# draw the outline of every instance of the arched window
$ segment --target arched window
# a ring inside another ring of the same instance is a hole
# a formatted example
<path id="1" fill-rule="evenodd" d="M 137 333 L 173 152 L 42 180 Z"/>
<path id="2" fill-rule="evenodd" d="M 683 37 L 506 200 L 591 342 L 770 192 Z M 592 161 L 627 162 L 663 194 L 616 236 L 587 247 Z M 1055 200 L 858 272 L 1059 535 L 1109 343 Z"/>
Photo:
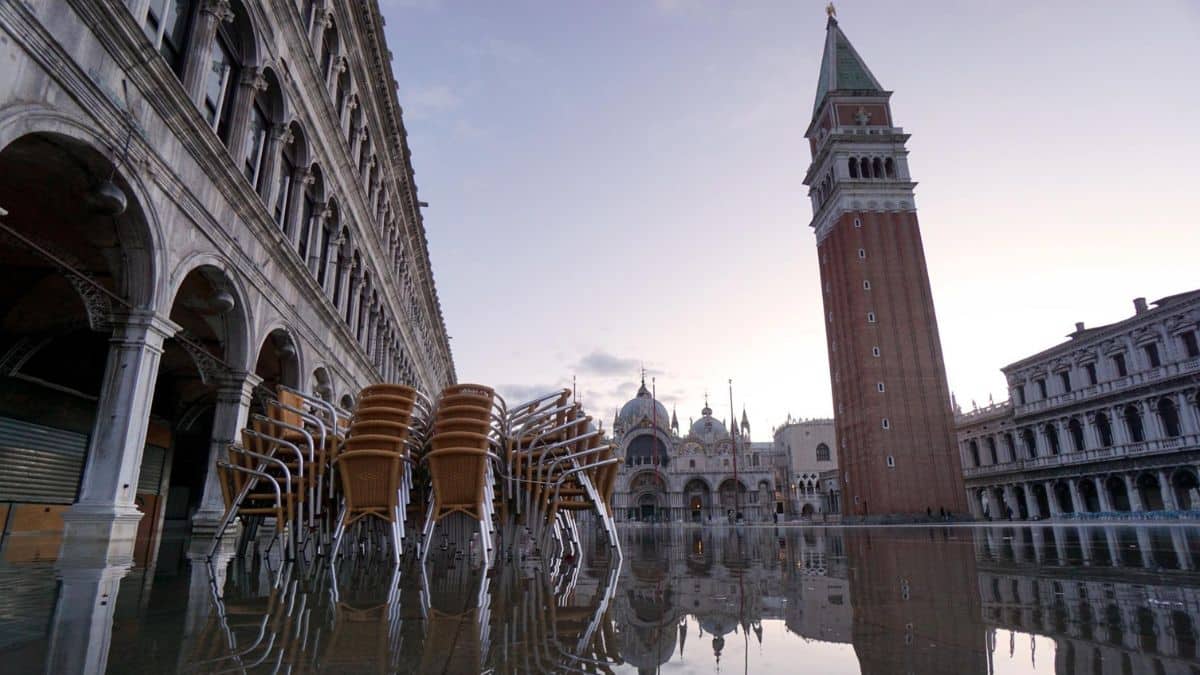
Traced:
<path id="1" fill-rule="evenodd" d="M 1068 424 L 1069 433 L 1072 440 L 1072 449 L 1075 451 L 1081 451 L 1086 449 L 1085 437 L 1082 425 L 1078 418 L 1071 418 Z"/>
<path id="2" fill-rule="evenodd" d="M 325 79 L 326 83 L 332 84 L 334 80 L 335 57 L 337 56 L 339 49 L 339 40 L 336 25 L 331 21 L 326 28 L 322 37 L 320 63 L 321 71 L 322 75 Z"/>
<path id="3" fill-rule="evenodd" d="M 271 159 L 267 151 L 268 145 L 268 133 L 283 121 L 283 109 L 282 93 L 277 79 L 272 71 L 266 69 L 263 74 L 266 85 L 266 90 L 257 90 L 252 101 L 247 135 L 243 152 L 243 173 L 261 196 L 265 195 L 267 187 L 266 180 Z"/>
<path id="4" fill-rule="evenodd" d="M 1145 436 L 1140 411 L 1135 404 L 1129 404 L 1124 409 L 1123 414 L 1129 435 L 1132 442 L 1144 442 Z"/>
<path id="5" fill-rule="evenodd" d="M 1022 439 L 1025 447 L 1027 458 L 1032 459 L 1036 458 L 1037 456 L 1036 442 L 1035 435 L 1032 429 L 1027 428 L 1022 431 Z"/>
<path id="6" fill-rule="evenodd" d="M 1177 437 L 1181 434 L 1178 412 L 1174 403 L 1170 398 L 1164 397 L 1159 400 L 1157 407 L 1158 413 L 1161 419 L 1164 431 L 1167 437 Z"/>
<path id="7" fill-rule="evenodd" d="M 831 461 L 831 456 L 830 449 L 828 445 L 821 442 L 816 448 L 816 457 L 817 461 Z"/>
<path id="8" fill-rule="evenodd" d="M 1101 446 L 1106 447 L 1113 445 L 1113 437 L 1111 425 L 1106 414 L 1102 412 L 1096 414 L 1095 419 L 1095 423 Z"/>
<path id="9" fill-rule="evenodd" d="M 1051 423 L 1044 426 L 1043 431 L 1047 439 L 1050 450 L 1052 455 L 1056 455 L 1060 454 L 1060 445 L 1057 427 Z"/>
<path id="10" fill-rule="evenodd" d="M 848 162 L 849 178 L 859 178 L 858 159 L 854 157 L 849 157 Z"/>
<path id="11" fill-rule="evenodd" d="M 875 178 L 883 178 L 884 176 L 883 164 L 881 158 L 875 157 L 872 161 L 872 176 Z"/>
<path id="12" fill-rule="evenodd" d="M 346 105 L 350 92 L 350 76 L 347 68 L 343 64 L 337 76 L 334 98 L 334 109 L 340 126 L 346 122 L 345 117 Z M 344 56 L 341 60 L 344 62 Z"/>
<path id="13" fill-rule="evenodd" d="M 871 163 L 870 158 L 860 158 L 860 174 L 862 178 L 872 178 L 871 169 Z"/>
<path id="14" fill-rule="evenodd" d="M 351 157 L 357 157 L 359 132 L 362 125 L 362 114 L 361 107 L 356 96 L 351 98 L 351 108 L 346 132 L 346 136 Z"/>
<path id="15" fill-rule="evenodd" d="M 969 442 L 969 449 L 972 465 L 976 467 L 981 466 L 978 444 L 974 439 Z"/>
<path id="16" fill-rule="evenodd" d="M 887 178 L 895 178 L 895 164 L 893 158 L 889 157 L 884 160 L 884 168 L 885 174 Z"/>
<path id="17" fill-rule="evenodd" d="M 989 436 L 986 440 L 990 462 L 994 465 L 999 463 L 999 461 L 996 443 L 994 437 Z"/>
<path id="18" fill-rule="evenodd" d="M 142 19 L 143 28 L 150 41 L 166 61 L 177 77 L 182 76 L 187 39 L 192 19 L 194 7 L 192 0 L 150 0 L 146 9 L 146 14 Z"/>
<path id="19" fill-rule="evenodd" d="M 211 47 L 211 59 L 205 81 L 201 111 L 207 121 L 227 147 L 235 147 L 229 136 L 233 117 L 232 112 L 240 78 L 253 57 L 254 41 L 253 32 L 245 10 L 238 0 L 231 0 L 233 21 L 219 21 L 214 41 Z"/>

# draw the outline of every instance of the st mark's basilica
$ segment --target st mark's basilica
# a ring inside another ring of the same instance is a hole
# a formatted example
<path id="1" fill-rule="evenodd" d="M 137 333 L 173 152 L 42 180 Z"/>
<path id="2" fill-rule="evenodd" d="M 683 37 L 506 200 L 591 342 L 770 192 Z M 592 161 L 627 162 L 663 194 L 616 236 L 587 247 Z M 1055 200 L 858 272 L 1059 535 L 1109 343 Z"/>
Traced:
<path id="1" fill-rule="evenodd" d="M 786 483 L 790 463 L 787 451 L 771 443 L 751 443 L 750 426 L 744 409 L 739 426 L 730 431 L 723 420 L 715 417 L 707 399 L 697 418 L 681 431 L 677 416 L 655 399 L 643 380 L 637 394 L 620 409 L 613 422 L 612 435 L 622 458 L 612 509 L 617 519 L 629 521 L 713 523 L 741 519 L 753 522 L 767 521 L 784 512 L 784 495 L 775 487 Z"/>

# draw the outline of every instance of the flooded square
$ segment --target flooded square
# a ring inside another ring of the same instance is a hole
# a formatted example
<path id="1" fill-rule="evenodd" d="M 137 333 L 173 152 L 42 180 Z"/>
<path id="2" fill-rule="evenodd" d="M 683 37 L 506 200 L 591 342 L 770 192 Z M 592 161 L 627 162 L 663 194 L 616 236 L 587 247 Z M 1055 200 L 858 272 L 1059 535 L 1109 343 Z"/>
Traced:
<path id="1" fill-rule="evenodd" d="M 86 673 L 349 672 L 461 673 L 596 672 L 629 673 L 801 672 L 861 674 L 1138 673 L 1189 675 L 1197 672 L 1197 622 L 1200 618 L 1200 530 L 1179 526 L 733 527 L 624 525 L 618 550 L 584 526 L 582 559 L 542 561 L 530 555 L 518 563 L 504 550 L 486 573 L 476 552 L 435 544 L 424 567 L 409 552 L 396 567 L 388 556 L 368 551 L 332 566 L 323 561 L 283 563 L 270 555 L 189 560 L 185 546 L 165 546 L 154 567 L 126 567 L 91 547 L 59 552 L 54 544 L 11 535 L 4 544 L 0 581 L 5 589 L 0 622 L 0 657 L 8 672 Z"/>

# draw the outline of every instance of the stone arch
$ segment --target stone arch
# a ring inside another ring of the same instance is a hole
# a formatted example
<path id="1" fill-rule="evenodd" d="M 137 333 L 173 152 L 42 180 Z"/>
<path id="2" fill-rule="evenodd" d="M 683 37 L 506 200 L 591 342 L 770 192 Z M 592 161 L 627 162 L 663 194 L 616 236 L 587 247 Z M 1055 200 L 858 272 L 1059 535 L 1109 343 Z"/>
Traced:
<path id="1" fill-rule="evenodd" d="M 629 433 L 623 440 L 622 455 L 625 459 L 626 466 L 634 466 L 642 464 L 657 464 L 665 467 L 670 465 L 671 458 L 670 447 L 670 439 L 660 431 L 647 428 L 642 428 Z"/>
<path id="2" fill-rule="evenodd" d="M 1104 489 L 1107 491 L 1111 507 L 1116 511 L 1127 512 L 1132 510 L 1130 496 L 1127 490 L 1126 484 L 1123 478 L 1119 476 L 1109 476 L 1104 482 Z"/>
<path id="3" fill-rule="evenodd" d="M 249 301 L 249 295 L 243 281 L 231 263 L 217 254 L 198 253 L 184 258 L 176 267 L 171 277 L 169 297 L 170 304 L 160 309 L 162 314 L 172 313 L 185 290 L 185 284 L 198 273 L 205 279 L 214 294 L 224 290 L 232 296 L 234 305 L 223 315 L 220 328 L 213 327 L 214 331 L 225 346 L 223 353 L 216 355 L 236 370 L 249 371 L 251 367 L 250 359 L 252 352 L 250 328 L 253 324 Z M 217 309 L 215 304 L 208 310 Z"/>
<path id="4" fill-rule="evenodd" d="M 150 192 L 141 176 L 127 167 L 118 166 L 112 180 L 126 193 L 126 211 L 112 220 L 117 229 L 117 235 L 126 254 L 122 263 L 125 270 L 121 294 L 136 308 L 151 309 L 161 302 L 168 252 L 164 243 L 163 227 Z M 122 148 L 125 139 L 104 135 L 96 123 L 38 104 L 17 104 L 0 110 L 0 158 L 14 149 L 21 140 L 42 137 L 68 143 L 97 158 L 112 157 L 111 148 Z M 12 201 L 7 199 L 4 207 L 11 212 L 5 219 L 6 224 L 13 226 L 17 220 Z M 102 165 L 106 172 L 112 172 L 113 163 L 106 159 Z M 7 186 L 13 186 L 14 180 L 6 178 Z"/>
<path id="5" fill-rule="evenodd" d="M 259 346 L 256 358 L 254 373 L 263 379 L 262 385 L 274 392 L 276 386 L 281 384 L 296 389 L 302 389 L 304 385 L 303 376 L 305 371 L 300 342 L 286 325 L 280 323 L 265 332 L 263 339 L 259 341 Z"/>
<path id="6" fill-rule="evenodd" d="M 1138 475 L 1135 482 L 1135 486 L 1145 510 L 1150 511 L 1160 511 L 1165 509 L 1165 502 L 1159 479 L 1155 474 L 1146 472 Z"/>
<path id="7" fill-rule="evenodd" d="M 1181 468 L 1174 471 L 1170 477 L 1170 486 L 1174 494 L 1175 502 L 1180 510 L 1193 510 L 1200 509 L 1200 481 L 1195 471 L 1189 468 Z"/>

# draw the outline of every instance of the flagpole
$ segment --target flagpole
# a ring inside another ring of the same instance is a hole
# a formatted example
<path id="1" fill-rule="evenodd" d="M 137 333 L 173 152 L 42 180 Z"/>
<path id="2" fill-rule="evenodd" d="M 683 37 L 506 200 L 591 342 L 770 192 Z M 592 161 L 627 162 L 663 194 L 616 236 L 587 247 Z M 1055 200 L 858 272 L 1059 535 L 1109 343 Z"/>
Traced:
<path id="1" fill-rule="evenodd" d="M 736 523 L 740 509 L 740 489 L 741 485 L 738 476 L 738 452 L 736 430 L 736 421 L 734 415 L 734 410 L 732 394 L 732 378 L 728 380 L 729 389 L 730 417 L 730 431 L 733 456 L 733 475 L 735 482 L 734 490 L 735 492 L 735 512 L 734 517 Z"/>

